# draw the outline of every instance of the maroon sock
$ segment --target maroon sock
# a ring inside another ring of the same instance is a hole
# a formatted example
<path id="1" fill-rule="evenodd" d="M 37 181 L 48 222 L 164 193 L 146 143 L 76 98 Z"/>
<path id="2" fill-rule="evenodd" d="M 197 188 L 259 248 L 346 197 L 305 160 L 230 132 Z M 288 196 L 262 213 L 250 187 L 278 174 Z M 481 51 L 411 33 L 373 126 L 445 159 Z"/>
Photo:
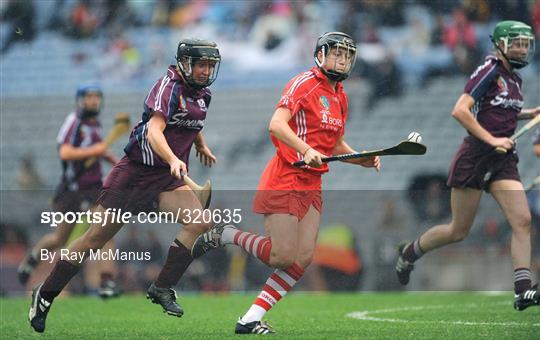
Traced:
<path id="1" fill-rule="evenodd" d="M 514 290 L 516 294 L 520 294 L 525 291 L 531 288 L 531 273 L 529 268 L 518 268 L 514 270 Z"/>
<path id="2" fill-rule="evenodd" d="M 402 254 L 403 259 L 409 262 L 414 262 L 424 255 L 424 251 L 421 248 L 419 243 L 419 239 L 416 239 L 415 241 L 408 244 L 403 251 L 403 256 Z"/>
<path id="3" fill-rule="evenodd" d="M 108 272 L 102 272 L 100 275 L 100 280 L 102 285 L 109 281 L 112 281 L 114 277 L 112 273 Z"/>
<path id="4" fill-rule="evenodd" d="M 155 286 L 159 288 L 169 288 L 176 285 L 193 260 L 190 251 L 181 243 L 175 238 L 174 243 L 178 246 L 170 246 L 166 262 L 158 276 L 155 282 Z"/>
<path id="5" fill-rule="evenodd" d="M 39 260 L 38 258 L 33 255 L 35 254 L 30 253 L 27 258 L 27 263 L 33 268 L 34 268 L 39 264 Z"/>
<path id="6" fill-rule="evenodd" d="M 47 278 L 40 289 L 40 293 L 41 297 L 47 301 L 52 302 L 60 293 L 69 282 L 77 273 L 79 270 L 79 266 L 74 265 L 69 262 L 64 260 L 59 260 L 56 264 L 52 271 Z"/>

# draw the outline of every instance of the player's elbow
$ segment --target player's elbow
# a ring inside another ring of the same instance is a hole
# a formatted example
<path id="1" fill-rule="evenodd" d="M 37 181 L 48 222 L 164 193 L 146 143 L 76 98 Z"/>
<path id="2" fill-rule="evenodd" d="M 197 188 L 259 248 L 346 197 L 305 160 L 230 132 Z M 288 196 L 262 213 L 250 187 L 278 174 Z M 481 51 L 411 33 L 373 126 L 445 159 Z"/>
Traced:
<path id="1" fill-rule="evenodd" d="M 162 135 L 162 132 L 156 129 L 148 128 L 147 138 L 150 145 L 150 146 L 154 147 L 158 142 L 158 134 L 161 133 Z"/>
<path id="2" fill-rule="evenodd" d="M 459 120 L 462 116 L 462 111 L 458 108 L 454 108 L 453 112 L 452 110 L 451 116 L 455 119 Z"/>
<path id="3" fill-rule="evenodd" d="M 452 111 L 451 116 L 459 122 L 461 123 L 465 121 L 467 121 L 467 119 L 472 117 L 471 113 L 469 111 L 462 108 L 457 107 Z"/>
<path id="4" fill-rule="evenodd" d="M 279 135 L 280 127 L 280 123 L 278 120 L 274 119 L 272 119 L 269 124 L 268 129 L 269 133 L 274 136 L 276 136 L 278 133 Z"/>
<path id="5" fill-rule="evenodd" d="M 540 157 L 540 144 L 539 144 L 535 145 L 535 146 L 534 150 L 537 157 Z"/>
<path id="6" fill-rule="evenodd" d="M 147 137 L 148 141 L 150 144 L 151 145 L 153 145 L 155 142 L 155 132 L 151 129 L 149 129 L 147 133 Z"/>
<path id="7" fill-rule="evenodd" d="M 66 154 L 65 152 L 59 151 L 59 158 L 63 161 L 69 161 L 70 159 Z"/>
<path id="8" fill-rule="evenodd" d="M 474 99 L 468 95 L 464 94 L 459 98 L 454 107 L 451 114 L 453 118 L 454 118 L 461 122 L 462 121 L 467 118 L 472 116 L 471 109 L 473 107 L 474 103 Z"/>
<path id="9" fill-rule="evenodd" d="M 59 149 L 59 158 L 63 161 L 69 161 L 73 159 L 73 156 L 70 147 L 66 145 L 62 145 Z"/>

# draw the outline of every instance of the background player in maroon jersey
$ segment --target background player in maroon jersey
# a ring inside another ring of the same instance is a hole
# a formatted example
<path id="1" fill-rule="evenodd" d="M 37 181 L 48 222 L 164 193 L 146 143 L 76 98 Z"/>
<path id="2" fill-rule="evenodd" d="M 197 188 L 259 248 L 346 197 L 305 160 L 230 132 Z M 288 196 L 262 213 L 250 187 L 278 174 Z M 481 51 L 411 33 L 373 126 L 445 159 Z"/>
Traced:
<path id="1" fill-rule="evenodd" d="M 533 228 L 536 228 L 533 231 L 533 246 L 537 247 L 535 248 L 532 266 L 537 274 L 540 275 L 540 191 L 537 184 L 531 183 L 532 187 L 528 193 L 529 198 L 529 202 L 531 206 L 531 210 L 533 219 Z M 540 128 L 535 130 L 535 135 L 533 140 L 534 150 L 535 155 L 540 158 Z M 534 182 L 539 178 L 535 177 Z M 538 176 L 538 172 L 535 174 Z"/>
<path id="2" fill-rule="evenodd" d="M 209 87 L 217 77 L 221 56 L 215 43 L 199 39 L 184 39 L 179 42 L 176 56 L 177 64 L 169 66 L 165 75 L 152 86 L 144 102 L 144 109 L 141 122 L 132 130 L 128 144 L 124 149 L 125 155 L 113 168 L 107 178 L 97 202 L 96 212 L 104 214 L 106 210 L 114 208 L 135 213 L 151 211 L 156 202 L 162 211 L 179 214 L 179 222 L 184 222 L 184 227 L 180 229 L 170 246 L 166 262 L 156 280 L 148 289 L 147 297 L 161 306 L 167 314 L 180 317 L 184 312 L 176 300 L 176 294 L 172 288 L 178 281 L 192 261 L 190 250 L 195 239 L 209 228 L 210 224 L 189 220 L 190 212 L 202 208 L 194 193 L 185 183 L 182 176 L 187 173 L 190 150 L 194 143 L 202 163 L 210 165 L 217 160 L 206 144 L 201 131 L 203 127 L 211 97 Z M 29 317 L 31 325 L 37 332 L 44 332 L 46 317 L 52 302 L 79 269 L 79 264 L 64 260 L 60 260 L 44 283 L 34 289 Z M 99 223 L 93 224 L 87 232 L 68 248 L 72 252 L 88 254 L 90 250 L 98 250 L 119 231 L 123 224 L 115 221 L 103 226 Z"/>
<path id="3" fill-rule="evenodd" d="M 537 129 L 534 141 L 534 151 L 536 155 L 536 156 L 540 157 L 540 128 L 538 129 Z"/>
<path id="4" fill-rule="evenodd" d="M 113 164 L 117 163 L 117 159 L 102 141 L 102 130 L 98 117 L 102 107 L 103 94 L 101 87 L 97 84 L 90 83 L 79 86 L 76 93 L 76 111 L 69 114 L 66 118 L 58 134 L 57 139 L 59 156 L 62 162 L 62 176 L 53 200 L 53 208 L 57 211 L 62 213 L 83 211 L 93 204 L 97 198 L 102 185 L 102 179 L 101 158 Z M 54 231 L 41 238 L 31 250 L 20 265 L 18 271 L 20 282 L 25 286 L 34 269 L 40 263 L 40 253 L 41 249 L 52 251 L 65 245 L 76 224 L 74 223 L 61 222 Z M 114 263 L 109 260 L 104 260 L 100 262 L 101 276 L 101 287 L 98 294 L 103 297 L 109 297 L 117 295 L 119 291 L 112 279 L 115 270 Z M 96 161 L 89 166 L 85 166 L 86 160 L 96 157 Z M 108 249 L 112 246 L 112 242 L 104 246 Z"/>
<path id="5" fill-rule="evenodd" d="M 487 57 L 485 63 L 477 68 L 465 86 L 464 92 L 455 105 L 452 115 L 469 132 L 455 156 L 449 170 L 448 186 L 452 187 L 451 198 L 452 220 L 449 224 L 437 225 L 428 230 L 412 243 L 401 245 L 396 270 L 399 281 L 403 284 L 407 284 L 415 261 L 427 252 L 451 243 L 461 241 L 468 235 L 478 208 L 483 189 L 491 193 L 502 209 L 512 228 L 511 250 L 514 272 L 515 308 L 521 311 L 531 305 L 540 304 L 540 292 L 536 287 L 531 287 L 531 216 L 524 191 L 517 168 L 518 157 L 513 142 L 510 138 L 516 128 L 520 116 L 539 115 L 539 108 L 522 111 L 523 101 L 521 90 L 522 80 L 516 70 L 526 66 L 534 53 L 534 35 L 530 26 L 516 21 L 502 21 L 496 25 L 492 38 L 496 51 L 496 55 Z M 493 150 L 497 147 L 501 147 L 509 151 L 503 155 L 498 154 Z M 489 172 L 491 177 L 485 176 Z"/>

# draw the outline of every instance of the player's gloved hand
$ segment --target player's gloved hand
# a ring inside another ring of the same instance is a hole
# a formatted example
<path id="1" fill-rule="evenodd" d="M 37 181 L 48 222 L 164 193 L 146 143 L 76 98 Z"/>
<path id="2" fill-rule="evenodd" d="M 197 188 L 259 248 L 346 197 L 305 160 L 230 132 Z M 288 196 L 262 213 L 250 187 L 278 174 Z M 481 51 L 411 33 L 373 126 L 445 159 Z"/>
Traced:
<path id="1" fill-rule="evenodd" d="M 318 168 L 323 165 L 322 158 L 328 157 L 319 152 L 312 148 L 309 148 L 309 149 L 305 151 L 303 156 L 304 158 L 304 162 L 311 167 Z"/>
<path id="2" fill-rule="evenodd" d="M 186 164 L 182 161 L 175 157 L 169 162 L 171 176 L 172 175 L 177 178 L 180 179 L 185 175 L 187 174 L 187 169 Z"/>
<path id="3" fill-rule="evenodd" d="M 211 151 L 206 145 L 201 145 L 203 146 L 196 146 L 196 156 L 199 157 L 200 162 L 206 166 L 210 167 L 217 162 L 217 158 L 215 156 Z"/>
<path id="4" fill-rule="evenodd" d="M 510 138 L 504 137 L 493 137 L 489 144 L 495 148 L 496 148 L 500 147 L 505 149 L 506 150 L 511 150 L 514 145 L 514 140 L 513 142 Z"/>

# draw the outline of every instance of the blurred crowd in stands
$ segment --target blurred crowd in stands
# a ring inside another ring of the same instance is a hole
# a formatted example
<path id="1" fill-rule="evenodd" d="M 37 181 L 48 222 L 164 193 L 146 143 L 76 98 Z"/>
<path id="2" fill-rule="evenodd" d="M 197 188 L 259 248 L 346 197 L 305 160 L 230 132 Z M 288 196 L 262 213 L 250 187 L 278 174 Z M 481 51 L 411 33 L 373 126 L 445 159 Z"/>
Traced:
<path id="1" fill-rule="evenodd" d="M 138 68 L 141 55 L 151 53 L 158 64 L 170 54 L 169 47 L 150 41 L 148 49 L 133 45 L 124 33 L 131 29 L 147 27 L 178 31 L 180 35 L 201 36 L 217 40 L 225 59 L 247 72 L 257 69 L 262 72 L 311 65 L 313 45 L 316 37 L 325 31 L 340 30 L 351 34 L 359 44 L 359 61 L 354 74 L 370 84 L 371 94 L 365 104 L 368 109 L 373 108 L 381 97 L 398 96 L 406 89 L 418 89 L 427 84 L 432 77 L 441 75 L 468 74 L 492 47 L 488 37 L 496 21 L 504 19 L 518 20 L 531 24 L 540 37 L 540 0 L 349 0 L 345 1 L 283 0 L 250 1 L 192 0 L 53 0 L 47 1 L 9 0 L 1 2 L 2 25 L 7 28 L 2 35 L 2 54 L 18 41 L 31 41 L 42 31 L 53 31 L 76 40 L 103 37 L 110 40 L 105 49 L 104 60 L 100 65 L 102 74 L 134 77 L 145 70 Z M 536 53 L 536 65 L 540 57 L 540 53 Z"/>

